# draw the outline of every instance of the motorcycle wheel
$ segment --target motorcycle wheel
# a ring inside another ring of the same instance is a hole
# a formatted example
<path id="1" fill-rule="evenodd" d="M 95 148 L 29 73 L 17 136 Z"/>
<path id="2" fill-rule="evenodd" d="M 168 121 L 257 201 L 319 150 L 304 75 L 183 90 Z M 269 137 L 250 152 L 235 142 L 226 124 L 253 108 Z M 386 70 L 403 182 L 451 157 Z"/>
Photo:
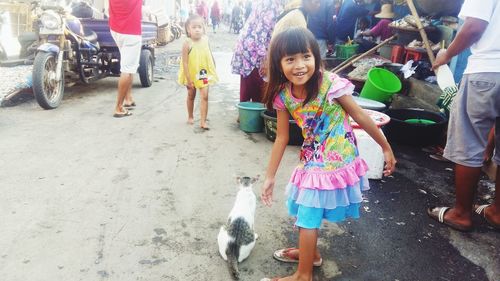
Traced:
<path id="1" fill-rule="evenodd" d="M 150 50 L 144 48 L 141 52 L 140 63 L 138 71 L 139 73 L 141 84 L 144 87 L 149 87 L 152 85 L 153 81 L 153 57 Z"/>
<path id="2" fill-rule="evenodd" d="M 179 39 L 177 38 L 179 37 L 177 27 L 176 29 L 173 25 L 171 28 L 171 33 L 173 34 L 173 38 L 175 39 Z"/>
<path id="3" fill-rule="evenodd" d="M 177 26 L 176 29 L 177 30 L 176 35 L 176 39 L 179 39 L 181 37 L 182 33 L 182 29 Z"/>
<path id="4" fill-rule="evenodd" d="M 45 109 L 52 109 L 56 108 L 60 105 L 64 92 L 64 75 L 61 71 L 61 80 L 56 82 L 56 72 L 57 62 L 55 54 L 44 52 L 37 52 L 33 65 L 33 91 L 36 100 L 41 107 Z"/>

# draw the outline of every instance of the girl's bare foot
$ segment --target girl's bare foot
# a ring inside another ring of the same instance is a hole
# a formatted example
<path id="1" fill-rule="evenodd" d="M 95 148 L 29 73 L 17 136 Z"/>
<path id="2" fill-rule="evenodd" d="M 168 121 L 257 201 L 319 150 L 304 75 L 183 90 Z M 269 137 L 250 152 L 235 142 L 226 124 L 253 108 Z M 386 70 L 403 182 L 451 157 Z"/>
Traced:
<path id="1" fill-rule="evenodd" d="M 187 123 L 191 125 L 194 124 L 194 119 L 192 118 L 188 118 L 188 119 Z"/>

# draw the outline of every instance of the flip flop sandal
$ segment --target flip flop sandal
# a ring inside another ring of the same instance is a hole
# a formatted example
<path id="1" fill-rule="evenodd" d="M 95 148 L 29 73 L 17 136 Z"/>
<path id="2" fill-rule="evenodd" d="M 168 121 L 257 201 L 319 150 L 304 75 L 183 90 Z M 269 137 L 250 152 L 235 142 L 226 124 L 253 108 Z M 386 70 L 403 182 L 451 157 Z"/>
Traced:
<path id="1" fill-rule="evenodd" d="M 133 102 L 130 104 L 124 104 L 123 107 L 130 108 L 134 107 L 137 105 L 135 104 L 137 103 Z"/>
<path id="2" fill-rule="evenodd" d="M 468 232 L 472 230 L 474 228 L 471 226 L 465 226 L 453 223 L 454 222 L 444 220 L 445 213 L 451 208 L 449 207 L 435 207 L 433 208 L 428 208 L 427 211 L 428 216 L 442 224 L 443 224 L 455 230 L 463 232 Z"/>
<path id="3" fill-rule="evenodd" d="M 295 250 L 299 250 L 296 248 L 283 248 L 285 249 L 280 249 L 276 251 L 273 253 L 273 257 L 277 260 L 288 263 L 298 263 L 300 259 L 290 256 L 289 253 L 290 251 Z M 313 262 L 313 266 L 317 267 L 321 266 L 323 261 L 321 257 L 319 261 L 315 261 Z"/>
<path id="4" fill-rule="evenodd" d="M 451 162 L 451 161 L 441 155 L 436 153 L 437 154 L 433 154 L 429 155 L 429 157 L 435 160 L 443 162 Z"/>
<path id="5" fill-rule="evenodd" d="M 430 153 L 436 153 L 437 151 L 436 147 L 434 146 L 426 146 L 428 147 L 424 147 L 421 149 L 423 152 Z"/>
<path id="6" fill-rule="evenodd" d="M 114 112 L 113 117 L 118 118 L 120 118 L 130 116 L 132 115 L 132 113 L 128 111 L 126 111 L 122 113 L 115 113 Z"/>
<path id="7" fill-rule="evenodd" d="M 492 227 L 497 230 L 500 230 L 500 225 L 497 225 L 495 224 L 486 217 L 485 209 L 491 205 L 488 204 L 484 204 L 486 205 L 474 205 L 474 209 L 475 213 L 476 213 L 484 218 L 488 225 Z"/>
<path id="8" fill-rule="evenodd" d="M 277 281 L 281 278 L 278 277 L 276 278 L 271 278 L 273 279 L 269 278 L 263 278 L 259 281 Z"/>

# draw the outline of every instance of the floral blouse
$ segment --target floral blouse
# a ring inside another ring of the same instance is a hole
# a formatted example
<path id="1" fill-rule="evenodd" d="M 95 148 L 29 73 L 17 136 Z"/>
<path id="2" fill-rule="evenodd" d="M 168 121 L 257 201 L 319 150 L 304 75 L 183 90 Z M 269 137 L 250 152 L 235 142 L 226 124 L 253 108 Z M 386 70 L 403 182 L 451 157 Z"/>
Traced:
<path id="1" fill-rule="evenodd" d="M 282 0 L 256 0 L 252 6 L 252 11 L 248 18 L 242 31 L 237 41 L 231 63 L 232 69 L 232 73 L 247 77 L 254 69 L 259 68 L 265 59 L 268 46 L 270 42 L 272 33 L 278 17 L 283 10 Z"/>
<path id="2" fill-rule="evenodd" d="M 290 85 L 286 85 L 284 89 L 276 97 L 274 101 L 274 108 L 278 110 L 287 110 L 302 129 L 304 140 L 300 154 L 301 166 L 298 168 L 311 171 L 334 171 L 354 162 L 359 155 L 353 130 L 350 124 L 349 117 L 345 110 L 341 106 L 336 99 L 344 95 L 351 95 L 354 88 L 353 84 L 347 80 L 339 77 L 335 74 L 325 72 L 323 75 L 322 83 L 317 97 L 303 106 L 303 100 L 295 98 L 292 94 Z"/>

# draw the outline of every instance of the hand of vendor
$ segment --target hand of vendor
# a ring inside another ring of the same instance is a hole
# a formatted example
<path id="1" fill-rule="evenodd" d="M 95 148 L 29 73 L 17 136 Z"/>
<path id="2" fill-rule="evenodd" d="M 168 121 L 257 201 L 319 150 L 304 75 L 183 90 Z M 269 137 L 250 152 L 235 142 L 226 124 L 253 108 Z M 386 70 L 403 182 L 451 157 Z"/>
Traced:
<path id="1" fill-rule="evenodd" d="M 448 54 L 446 50 L 447 49 L 441 49 L 436 56 L 435 60 L 432 66 L 432 70 L 434 70 L 438 68 L 440 66 L 448 63 L 451 59 Z"/>
<path id="2" fill-rule="evenodd" d="M 370 30 L 366 30 L 362 32 L 361 33 L 362 36 L 367 36 L 371 37 L 372 35 L 371 31 Z"/>

